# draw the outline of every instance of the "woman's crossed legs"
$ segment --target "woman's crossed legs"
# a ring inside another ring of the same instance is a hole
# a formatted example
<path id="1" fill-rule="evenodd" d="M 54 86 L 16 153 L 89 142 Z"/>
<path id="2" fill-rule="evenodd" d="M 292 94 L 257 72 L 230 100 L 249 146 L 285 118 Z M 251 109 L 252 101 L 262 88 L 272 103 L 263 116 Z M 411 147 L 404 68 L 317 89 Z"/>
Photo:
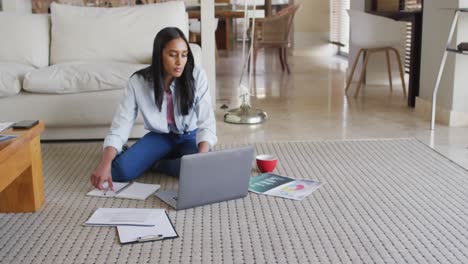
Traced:
<path id="1" fill-rule="evenodd" d="M 155 162 L 160 161 L 157 167 L 158 170 L 173 176 L 179 176 L 180 156 L 197 153 L 198 149 L 196 145 L 196 131 L 192 131 L 181 135 L 150 132 L 148 133 L 127 150 L 121 153 L 113 160 L 111 172 L 113 181 L 120 182 L 128 182 L 140 176 L 146 171 L 152 167 Z"/>

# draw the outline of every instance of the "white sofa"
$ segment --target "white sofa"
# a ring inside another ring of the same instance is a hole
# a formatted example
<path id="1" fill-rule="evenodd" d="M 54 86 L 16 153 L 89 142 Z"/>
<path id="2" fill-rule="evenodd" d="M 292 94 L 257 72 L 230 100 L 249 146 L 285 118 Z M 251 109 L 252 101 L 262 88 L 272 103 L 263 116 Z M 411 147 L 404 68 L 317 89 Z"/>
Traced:
<path id="1" fill-rule="evenodd" d="M 149 65 L 152 55 L 153 40 L 157 32 L 167 26 L 178 27 L 188 36 L 188 20 L 183 2 L 176 1 L 164 3 L 129 7 L 107 8 L 78 7 L 52 3 L 50 16 L 43 14 L 15 14 L 0 12 L 0 33 L 2 37 L 0 44 L 0 121 L 17 121 L 27 119 L 39 119 L 45 122 L 46 130 L 42 136 L 43 139 L 87 139 L 104 138 L 106 134 L 126 83 L 132 73 Z M 140 115 L 136 122 L 131 137 L 139 137 L 146 133 Z M 201 50 L 199 46 L 190 43 L 196 64 L 200 64 Z"/>

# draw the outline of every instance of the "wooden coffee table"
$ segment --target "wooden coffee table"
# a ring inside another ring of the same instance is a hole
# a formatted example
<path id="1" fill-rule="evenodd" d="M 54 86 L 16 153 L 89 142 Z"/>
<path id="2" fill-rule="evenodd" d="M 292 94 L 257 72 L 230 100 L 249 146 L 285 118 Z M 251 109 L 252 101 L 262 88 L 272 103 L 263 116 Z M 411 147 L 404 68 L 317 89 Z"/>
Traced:
<path id="1" fill-rule="evenodd" d="M 30 129 L 21 130 L 11 129 L 1 132 L 1 134 L 8 134 L 17 135 L 18 137 L 9 141 L 0 142 L 0 212 L 34 212 L 38 210 L 44 202 L 42 164 L 40 138 L 40 134 L 44 129 L 44 123 L 40 121 L 37 125 Z"/>

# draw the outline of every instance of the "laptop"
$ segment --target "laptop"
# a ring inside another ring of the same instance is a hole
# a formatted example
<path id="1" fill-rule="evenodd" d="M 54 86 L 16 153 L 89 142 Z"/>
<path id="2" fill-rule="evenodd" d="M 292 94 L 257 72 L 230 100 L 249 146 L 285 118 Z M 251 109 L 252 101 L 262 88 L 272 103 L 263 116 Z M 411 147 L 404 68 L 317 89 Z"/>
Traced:
<path id="1" fill-rule="evenodd" d="M 169 205 L 178 210 L 220 202 L 245 197 L 248 192 L 249 181 L 251 176 L 252 163 L 254 156 L 254 148 L 251 146 L 211 152 L 183 156 L 181 159 L 178 191 L 160 191 L 156 193 L 156 196 Z"/>

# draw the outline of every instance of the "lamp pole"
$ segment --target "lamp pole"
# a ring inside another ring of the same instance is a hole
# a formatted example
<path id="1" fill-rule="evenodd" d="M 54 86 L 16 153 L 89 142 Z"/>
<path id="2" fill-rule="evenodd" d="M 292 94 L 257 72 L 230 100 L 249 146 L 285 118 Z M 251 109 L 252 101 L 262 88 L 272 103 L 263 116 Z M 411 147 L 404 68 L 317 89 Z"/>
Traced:
<path id="1" fill-rule="evenodd" d="M 246 34 L 249 25 L 247 5 L 247 1 L 245 1 L 244 8 L 244 21 L 243 44 L 243 56 L 244 60 L 238 89 L 240 93 L 242 100 L 240 107 L 227 111 L 224 116 L 224 121 L 228 123 L 237 124 L 256 124 L 264 122 L 267 117 L 267 113 L 260 109 L 251 108 L 250 104 L 250 91 L 253 86 L 253 55 L 255 24 L 255 17 L 256 5 L 254 1 L 253 8 L 253 17 L 251 33 L 251 39 L 249 51 L 247 57 L 244 56 L 245 52 Z M 242 82 L 247 63 L 251 63 L 248 72 L 248 87 L 243 86 Z"/>

